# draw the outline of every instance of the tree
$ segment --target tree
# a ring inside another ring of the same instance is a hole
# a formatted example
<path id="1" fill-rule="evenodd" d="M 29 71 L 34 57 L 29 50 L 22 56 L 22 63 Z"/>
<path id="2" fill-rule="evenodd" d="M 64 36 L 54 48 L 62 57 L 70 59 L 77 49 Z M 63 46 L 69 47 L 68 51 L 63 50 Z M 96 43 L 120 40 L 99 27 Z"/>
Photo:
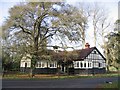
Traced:
<path id="1" fill-rule="evenodd" d="M 63 42 L 65 37 L 65 36 L 62 34 L 66 33 L 68 38 L 69 38 L 70 42 L 71 41 L 82 43 L 82 47 L 84 46 L 85 42 L 85 34 L 87 23 L 87 17 L 84 13 L 84 11 L 82 7 L 78 7 L 69 5 L 65 6 L 64 6 L 61 12 L 62 13 L 61 15 L 65 17 L 61 19 L 64 19 L 59 22 L 62 24 L 63 28 L 61 28 L 65 31 L 63 31 L 64 33 L 62 33 L 61 37 L 64 37 L 60 39 L 62 39 Z"/>
<path id="2" fill-rule="evenodd" d="M 56 12 L 59 16 L 59 14 L 55 8 L 52 6 L 57 3 L 48 2 L 46 3 L 39 2 L 41 3 L 36 3 L 30 2 L 32 3 L 28 3 L 20 4 L 15 6 L 9 10 L 10 16 L 5 23 L 3 27 L 3 31 L 4 33 L 8 33 L 6 38 L 8 38 L 11 42 L 11 48 L 15 49 L 16 47 L 17 46 L 22 54 L 27 53 L 29 52 L 33 57 L 33 55 L 37 58 L 33 60 L 35 60 L 39 58 L 39 54 L 43 46 L 45 47 L 46 43 L 47 44 L 46 40 L 50 37 L 52 37 L 58 30 L 58 28 L 57 27 L 53 27 L 52 23 L 57 20 L 58 17 L 56 16 Z M 21 52 L 22 50 L 20 49 L 23 49 L 23 52 Z M 18 52 L 18 50 L 14 51 L 17 52 Z"/>
<path id="3" fill-rule="evenodd" d="M 94 38 L 94 44 L 96 47 L 97 41 L 99 38 L 102 38 L 104 44 L 105 39 L 104 41 L 104 39 L 106 32 L 107 28 L 111 25 L 110 24 L 108 20 L 108 17 L 107 10 L 101 6 L 101 8 L 99 4 L 98 6 L 98 3 L 94 3 L 91 8 L 90 17 L 92 21 L 93 30 Z"/>
<path id="4" fill-rule="evenodd" d="M 6 45 L 7 46 L 10 51 L 10 56 L 17 55 L 19 56 L 17 57 L 22 57 L 24 54 L 29 53 L 30 53 L 33 58 L 33 67 L 34 69 L 35 65 L 36 60 L 39 60 L 43 53 L 42 52 L 46 49 L 48 41 L 48 40 L 53 38 L 53 35 L 58 35 L 59 37 L 61 33 L 63 35 L 67 37 L 69 38 L 67 39 L 74 41 L 76 37 L 75 38 L 75 34 L 73 35 L 71 31 L 71 30 L 73 29 L 69 30 L 73 25 L 74 19 L 73 21 L 74 15 L 76 15 L 77 15 L 76 12 L 74 12 L 72 13 L 73 10 L 77 10 L 76 8 L 71 11 L 71 6 L 61 2 L 56 3 L 54 2 L 27 2 L 29 3 L 25 3 L 19 4 L 15 6 L 9 10 L 10 15 L 3 26 L 2 25 L 3 30 L 3 34 L 5 37 L 5 39 L 4 39 L 7 44 L 4 44 L 6 49 Z M 78 22 L 81 23 L 83 22 L 82 18 L 84 17 L 80 16 L 78 18 L 79 18 L 82 20 Z M 71 24 L 67 21 L 72 20 Z M 76 31 L 76 29 L 73 30 L 74 31 Z M 77 16 L 76 17 L 76 19 L 77 21 L 77 17 Z M 75 28 L 75 26 L 73 27 Z M 8 47 L 7 45 L 8 44 Z"/>
<path id="5" fill-rule="evenodd" d="M 86 41 L 86 34 L 89 22 L 90 15 L 91 9 L 91 7 L 89 5 L 82 2 L 80 3 L 78 3 L 78 5 L 77 9 L 78 7 L 80 12 L 77 12 L 80 14 L 76 14 L 79 16 L 80 15 L 84 16 L 82 17 L 83 19 L 81 20 L 84 20 L 80 23 L 78 23 L 79 27 L 79 31 L 82 33 L 78 36 L 80 37 L 81 35 L 82 47 L 83 48 L 84 48 Z M 80 18 L 75 18 L 79 21 L 81 21 Z"/>
<path id="6" fill-rule="evenodd" d="M 108 41 L 106 43 L 106 52 L 105 52 L 107 55 L 108 62 L 107 65 L 108 63 L 108 68 L 111 66 L 113 66 L 118 69 L 119 68 L 120 60 L 120 44 L 119 46 L 120 40 L 119 41 L 120 36 L 120 32 L 118 27 L 116 27 L 116 28 L 113 33 L 112 31 L 111 33 L 107 35 Z M 116 21 L 118 21 L 120 20 L 115 21 L 117 22 L 115 24 L 119 25 L 118 24 L 120 23 L 118 22 Z"/>

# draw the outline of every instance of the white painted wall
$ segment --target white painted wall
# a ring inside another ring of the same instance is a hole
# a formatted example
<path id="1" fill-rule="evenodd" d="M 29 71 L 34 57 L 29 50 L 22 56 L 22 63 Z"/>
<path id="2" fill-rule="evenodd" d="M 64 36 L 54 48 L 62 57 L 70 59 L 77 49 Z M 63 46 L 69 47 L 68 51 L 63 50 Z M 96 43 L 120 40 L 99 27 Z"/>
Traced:
<path id="1" fill-rule="evenodd" d="M 46 68 L 47 66 L 48 63 L 48 68 L 57 68 L 57 62 L 55 61 L 38 61 L 36 67 L 37 68 Z"/>
<path id="2" fill-rule="evenodd" d="M 51 61 L 53 62 L 48 62 L 48 67 L 51 68 L 57 68 L 57 62 L 55 61 Z"/>
<path id="3" fill-rule="evenodd" d="M 93 68 L 93 67 L 97 68 L 102 68 L 106 67 L 106 65 L 105 61 L 99 53 L 95 50 L 94 50 L 87 56 L 89 57 L 85 57 L 87 58 L 83 60 L 85 61 L 76 61 L 72 62 L 74 63 L 74 68 L 84 68 L 88 69 L 89 68 Z M 83 67 L 81 67 L 81 62 L 83 65 Z M 86 63 L 86 67 L 85 67 L 84 63 Z M 78 67 L 77 64 L 77 63 L 79 63 Z M 99 63 L 100 63 L 100 67 L 99 67 Z M 89 67 L 88 65 L 89 63 Z"/>
<path id="4" fill-rule="evenodd" d="M 90 61 L 74 61 L 73 64 L 74 64 L 74 68 L 92 68 L 92 62 Z M 85 66 L 85 64 L 86 64 L 86 65 Z M 88 64 L 89 64 L 89 65 L 88 66 Z"/>
<path id="5" fill-rule="evenodd" d="M 31 58 L 30 54 L 28 54 L 21 59 L 20 67 L 25 67 L 25 63 L 27 63 L 27 67 L 31 67 Z"/>

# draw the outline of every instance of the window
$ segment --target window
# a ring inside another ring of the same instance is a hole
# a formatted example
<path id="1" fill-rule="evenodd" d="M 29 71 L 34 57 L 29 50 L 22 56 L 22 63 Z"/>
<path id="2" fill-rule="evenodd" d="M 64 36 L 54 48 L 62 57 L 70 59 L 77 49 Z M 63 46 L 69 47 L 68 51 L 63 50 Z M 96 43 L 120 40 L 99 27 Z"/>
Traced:
<path id="1" fill-rule="evenodd" d="M 81 67 L 83 67 L 83 63 L 81 61 Z"/>
<path id="2" fill-rule="evenodd" d="M 38 65 L 38 67 L 41 67 L 41 62 L 39 62 Z"/>
<path id="3" fill-rule="evenodd" d="M 91 67 L 89 65 L 90 63 L 88 61 L 88 67 Z"/>
<path id="4" fill-rule="evenodd" d="M 57 67 L 57 65 L 55 61 L 54 63 L 54 67 Z"/>
<path id="5" fill-rule="evenodd" d="M 37 62 L 36 67 L 39 67 L 39 62 Z"/>
<path id="6" fill-rule="evenodd" d="M 54 63 L 50 63 L 50 67 L 54 67 Z"/>
<path id="7" fill-rule="evenodd" d="M 84 67 L 86 67 L 86 63 L 84 63 Z"/>
<path id="8" fill-rule="evenodd" d="M 27 68 L 27 63 L 25 63 L 25 68 Z"/>
<path id="9" fill-rule="evenodd" d="M 74 67 L 76 67 L 76 60 L 74 63 Z"/>
<path id="10" fill-rule="evenodd" d="M 45 65 L 42 61 L 41 67 L 44 67 Z"/>
<path id="11" fill-rule="evenodd" d="M 99 67 L 101 67 L 101 63 L 99 63 Z"/>
<path id="12" fill-rule="evenodd" d="M 77 67 L 79 67 L 79 62 L 77 62 Z"/>
<path id="13" fill-rule="evenodd" d="M 69 68 L 73 67 L 72 63 L 71 65 L 70 63 Z"/>
<path id="14" fill-rule="evenodd" d="M 106 63 L 105 62 L 102 63 L 104 68 L 105 66 L 106 68 Z"/>
<path id="15" fill-rule="evenodd" d="M 94 51 L 94 54 L 96 54 L 96 51 Z"/>
<path id="16" fill-rule="evenodd" d="M 98 67 L 98 62 L 93 62 L 93 67 Z"/>
<path id="17" fill-rule="evenodd" d="M 46 63 L 48 62 L 42 62 L 38 61 L 36 65 L 37 68 L 45 68 L 46 67 Z"/>
<path id="18" fill-rule="evenodd" d="M 27 65 L 27 67 L 31 67 L 31 62 L 28 62 Z"/>
<path id="19" fill-rule="evenodd" d="M 89 63 L 89 67 L 91 67 L 91 63 Z"/>
<path id="20" fill-rule="evenodd" d="M 56 63 L 57 62 L 50 62 L 49 67 L 51 68 L 55 68 L 57 66 Z"/>

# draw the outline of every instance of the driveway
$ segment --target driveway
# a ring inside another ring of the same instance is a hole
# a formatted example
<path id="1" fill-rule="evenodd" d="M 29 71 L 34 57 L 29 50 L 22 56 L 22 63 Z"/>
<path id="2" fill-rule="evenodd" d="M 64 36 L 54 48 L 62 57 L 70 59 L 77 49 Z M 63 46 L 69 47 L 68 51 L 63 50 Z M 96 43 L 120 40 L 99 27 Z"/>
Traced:
<path id="1" fill-rule="evenodd" d="M 2 88 L 95 88 L 100 85 L 106 83 L 106 81 L 112 81 L 110 82 L 117 81 L 118 81 L 118 77 L 106 77 L 102 78 L 83 78 L 79 79 L 81 78 L 71 79 L 53 79 L 37 80 L 8 80 L 4 79 L 2 83 Z"/>

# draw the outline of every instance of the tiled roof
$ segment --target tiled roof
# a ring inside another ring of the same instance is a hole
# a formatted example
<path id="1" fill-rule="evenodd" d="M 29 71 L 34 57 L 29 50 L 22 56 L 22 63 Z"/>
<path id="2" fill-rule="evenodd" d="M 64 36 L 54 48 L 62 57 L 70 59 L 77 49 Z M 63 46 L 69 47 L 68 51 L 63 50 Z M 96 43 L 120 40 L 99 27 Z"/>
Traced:
<path id="1" fill-rule="evenodd" d="M 69 51 L 65 52 L 67 51 L 62 51 L 56 54 L 61 57 L 58 57 L 62 59 L 65 60 L 63 58 L 66 56 L 70 57 L 66 59 L 70 60 L 69 59 L 72 60 L 82 60 L 86 58 L 96 47 L 92 47 L 90 48 L 83 49 L 79 50 Z M 65 56 L 65 54 L 66 54 L 66 55 Z M 70 59 L 70 58 L 71 58 L 72 59 Z"/>
<path id="2" fill-rule="evenodd" d="M 56 53 L 56 52 L 52 50 L 49 50 L 47 51 L 53 55 L 53 59 L 54 58 L 59 61 L 60 60 L 64 61 L 65 56 L 68 61 L 72 61 L 75 60 L 73 61 L 79 60 L 83 60 L 94 50 L 95 50 L 105 59 L 104 57 L 99 51 L 96 47 L 90 47 L 92 48 L 87 48 L 79 50 L 67 51 L 60 51 Z"/>
<path id="3" fill-rule="evenodd" d="M 90 47 L 92 48 L 88 48 L 79 50 L 78 54 L 78 56 L 79 54 L 78 59 L 82 59 L 81 60 L 86 58 L 95 48 L 96 47 Z"/>

